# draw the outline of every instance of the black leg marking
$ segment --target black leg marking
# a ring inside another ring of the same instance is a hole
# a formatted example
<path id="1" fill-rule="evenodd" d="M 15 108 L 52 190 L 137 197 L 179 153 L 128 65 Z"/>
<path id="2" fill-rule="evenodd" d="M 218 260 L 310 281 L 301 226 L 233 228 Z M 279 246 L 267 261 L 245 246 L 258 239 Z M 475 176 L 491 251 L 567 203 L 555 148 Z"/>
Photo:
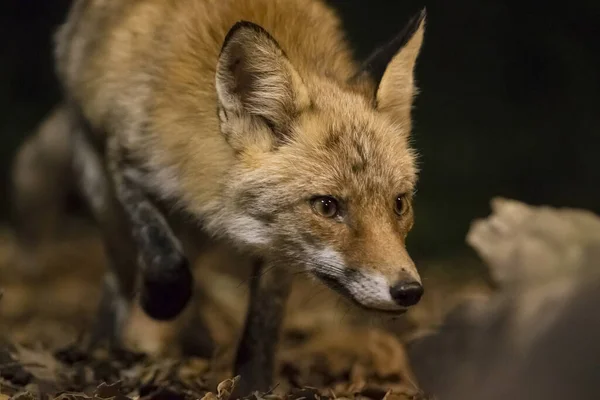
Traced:
<path id="1" fill-rule="evenodd" d="M 279 340 L 280 330 L 286 303 L 291 287 L 291 276 L 287 271 L 257 262 L 251 284 L 250 302 L 244 330 L 238 349 L 235 364 L 235 375 L 241 375 L 240 383 L 236 390 L 238 395 L 245 396 L 256 390 L 266 391 L 270 389 L 275 371 L 275 355 Z"/>
<path id="2" fill-rule="evenodd" d="M 88 347 L 91 348 L 107 340 L 109 345 L 115 347 L 119 345 L 121 331 L 129 310 L 130 302 L 134 293 L 135 280 L 137 273 L 137 253 L 124 212 L 114 195 L 102 160 L 88 139 L 82 123 L 78 123 L 74 128 L 73 135 L 73 145 L 74 151 L 72 167 L 76 178 L 76 184 L 88 207 L 100 229 L 107 258 L 109 270 L 106 275 L 102 297 Z"/>
<path id="3" fill-rule="evenodd" d="M 188 261 L 184 255 L 180 244 L 160 211 L 154 206 L 136 180 L 136 168 L 125 161 L 123 156 L 122 149 L 114 142 L 109 148 L 110 171 L 112 176 L 117 198 L 123 207 L 131 225 L 132 234 L 138 250 L 141 269 L 141 306 L 150 317 L 159 320 L 171 320 L 178 316 L 186 306 L 191 298 L 193 287 L 193 278 Z"/>

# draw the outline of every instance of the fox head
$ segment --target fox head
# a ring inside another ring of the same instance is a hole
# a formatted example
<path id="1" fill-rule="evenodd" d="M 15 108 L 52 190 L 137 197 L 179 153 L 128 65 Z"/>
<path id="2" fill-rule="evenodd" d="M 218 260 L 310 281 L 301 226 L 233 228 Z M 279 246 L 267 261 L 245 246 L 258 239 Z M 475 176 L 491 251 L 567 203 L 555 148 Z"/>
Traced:
<path id="1" fill-rule="evenodd" d="M 261 27 L 249 22 L 238 22 L 229 32 L 224 42 L 217 66 L 216 81 L 219 122 L 222 133 L 236 154 L 237 162 L 231 171 L 226 197 L 231 200 L 229 219 L 230 232 L 240 241 L 262 251 L 265 256 L 282 263 L 295 264 L 307 269 L 324 282 L 366 308 L 401 312 L 418 302 L 423 292 L 420 277 L 405 247 L 405 239 L 413 224 L 412 196 L 417 178 L 414 153 L 409 144 L 411 125 L 411 108 L 415 91 L 413 72 L 423 39 L 424 12 L 411 21 L 400 36 L 373 54 L 355 76 L 342 82 L 333 78 L 313 75 L 309 71 L 297 69 L 275 39 Z"/>

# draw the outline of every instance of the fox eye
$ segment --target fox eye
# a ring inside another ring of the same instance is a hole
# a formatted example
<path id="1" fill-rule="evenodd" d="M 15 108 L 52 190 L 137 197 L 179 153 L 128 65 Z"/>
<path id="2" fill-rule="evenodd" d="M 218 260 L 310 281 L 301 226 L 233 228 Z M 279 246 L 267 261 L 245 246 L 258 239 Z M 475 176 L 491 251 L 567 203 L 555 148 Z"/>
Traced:
<path id="1" fill-rule="evenodd" d="M 337 200 L 332 197 L 328 196 L 319 196 L 311 199 L 311 206 L 314 212 L 325 218 L 332 218 L 338 215 L 339 210 L 339 206 Z"/>
<path id="2" fill-rule="evenodd" d="M 401 216 L 407 211 L 408 207 L 408 203 L 406 199 L 406 196 L 402 195 L 398 195 L 395 201 L 395 213 L 400 216 Z"/>

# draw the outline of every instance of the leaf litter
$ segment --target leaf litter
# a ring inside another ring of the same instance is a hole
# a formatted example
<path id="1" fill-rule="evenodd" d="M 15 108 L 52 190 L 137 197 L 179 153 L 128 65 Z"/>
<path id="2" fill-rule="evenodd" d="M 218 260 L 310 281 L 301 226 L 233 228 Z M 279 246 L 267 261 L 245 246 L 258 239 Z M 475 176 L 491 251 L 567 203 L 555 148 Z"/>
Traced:
<path id="1" fill-rule="evenodd" d="M 6 259 L 7 246 L 0 245 L 0 338 L 4 338 L 0 350 L 0 399 L 97 399 L 108 400 L 175 399 L 230 400 L 239 377 L 232 377 L 231 365 L 237 339 L 235 331 L 240 329 L 243 319 L 244 303 L 221 307 L 223 318 L 211 326 L 218 339 L 212 358 L 186 357 L 176 354 L 156 357 L 129 349 L 111 350 L 100 348 L 90 352 L 84 351 L 85 335 L 94 318 L 105 260 L 98 239 L 81 237 L 56 245 L 44 255 L 44 271 L 37 277 L 23 277 Z M 314 296 L 314 288 L 296 297 L 297 309 L 286 320 L 278 358 L 278 370 L 274 387 L 266 392 L 248 393 L 244 400 L 424 400 L 433 398 L 420 390 L 411 369 L 400 334 L 375 324 L 358 324 L 362 317 L 345 317 L 346 311 L 340 312 L 337 298 L 319 300 L 310 306 L 305 298 Z M 60 298 L 60 304 L 52 306 L 53 298 Z"/>

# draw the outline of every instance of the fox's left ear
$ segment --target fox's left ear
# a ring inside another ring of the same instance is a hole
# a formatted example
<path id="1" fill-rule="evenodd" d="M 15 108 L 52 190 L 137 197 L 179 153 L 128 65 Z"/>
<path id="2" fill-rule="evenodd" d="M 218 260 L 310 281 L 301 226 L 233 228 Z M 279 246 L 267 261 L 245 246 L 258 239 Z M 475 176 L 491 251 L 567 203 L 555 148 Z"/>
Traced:
<path id="1" fill-rule="evenodd" d="M 414 77 L 416 63 L 422 45 L 425 27 L 426 10 L 423 9 L 411 19 L 400 33 L 388 43 L 371 54 L 364 63 L 359 73 L 354 79 L 358 80 L 367 76 L 375 82 L 376 90 L 374 98 L 376 107 L 379 111 L 387 113 L 396 121 L 402 124 L 409 123 L 411 110 L 414 97 L 417 92 Z"/>

